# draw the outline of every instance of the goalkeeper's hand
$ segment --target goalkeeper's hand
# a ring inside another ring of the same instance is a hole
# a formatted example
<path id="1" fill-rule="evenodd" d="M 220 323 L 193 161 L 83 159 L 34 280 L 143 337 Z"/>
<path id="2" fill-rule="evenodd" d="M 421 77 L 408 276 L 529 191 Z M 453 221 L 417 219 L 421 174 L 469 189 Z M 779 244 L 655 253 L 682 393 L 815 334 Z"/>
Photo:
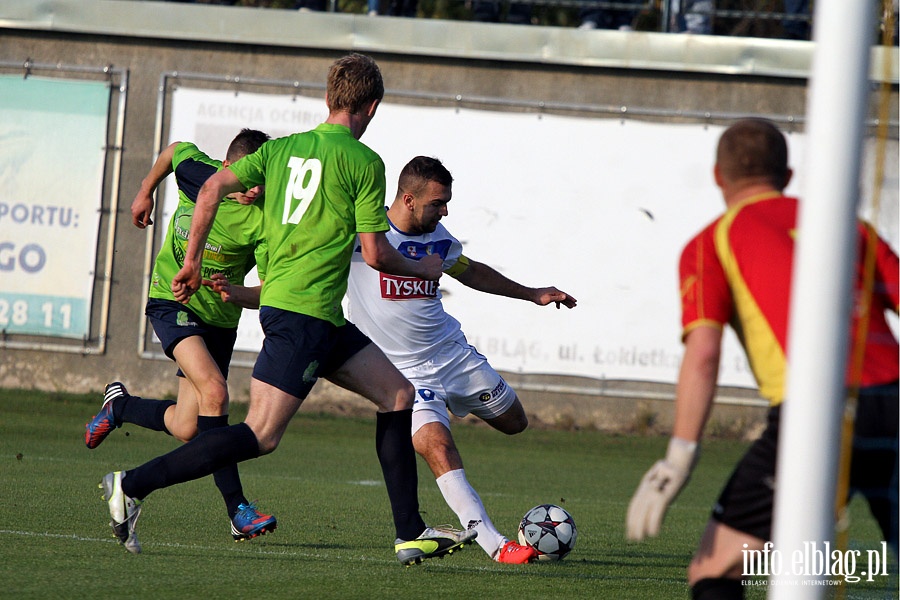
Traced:
<path id="1" fill-rule="evenodd" d="M 665 458 L 656 462 L 643 477 L 629 504 L 626 523 L 627 527 L 626 535 L 629 540 L 638 541 L 658 535 L 665 514 L 669 506 L 687 482 L 698 457 L 698 443 L 672 437 L 669 442 L 667 453 Z"/>

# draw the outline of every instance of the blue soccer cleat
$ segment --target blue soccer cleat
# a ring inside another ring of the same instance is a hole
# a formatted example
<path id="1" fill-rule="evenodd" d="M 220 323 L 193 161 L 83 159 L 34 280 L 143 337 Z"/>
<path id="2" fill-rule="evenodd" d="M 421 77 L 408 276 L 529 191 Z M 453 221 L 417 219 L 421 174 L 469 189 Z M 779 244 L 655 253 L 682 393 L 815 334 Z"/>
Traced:
<path id="1" fill-rule="evenodd" d="M 111 431 L 119 426 L 115 421 L 113 411 L 113 404 L 116 399 L 127 397 L 128 393 L 124 385 L 119 382 L 114 382 L 106 386 L 104 394 L 104 401 L 100 410 L 85 426 L 85 444 L 90 449 L 97 448 L 111 432 Z"/>
<path id="2" fill-rule="evenodd" d="M 253 503 L 247 504 L 240 504 L 237 512 L 231 522 L 231 532 L 233 537 L 236 542 L 254 538 L 261 535 L 274 531 L 278 525 L 275 516 L 263 514 L 257 511 L 256 507 Z"/>

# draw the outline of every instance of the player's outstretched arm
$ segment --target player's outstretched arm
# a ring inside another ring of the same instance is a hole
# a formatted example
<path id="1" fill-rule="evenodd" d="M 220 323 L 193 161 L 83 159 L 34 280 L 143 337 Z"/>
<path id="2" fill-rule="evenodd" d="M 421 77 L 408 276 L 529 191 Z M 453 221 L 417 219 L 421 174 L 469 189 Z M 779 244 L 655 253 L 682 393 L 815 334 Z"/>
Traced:
<path id="1" fill-rule="evenodd" d="M 488 265 L 468 259 L 468 268 L 453 276 L 459 281 L 468 287 L 483 292 L 518 299 L 530 301 L 541 306 L 556 303 L 558 309 L 562 304 L 568 308 L 574 308 L 578 301 L 570 295 L 554 287 L 531 288 L 522 285 L 506 277 Z"/>
<path id="2" fill-rule="evenodd" d="M 555 303 L 558 310 L 562 304 L 568 308 L 574 308 L 577 304 L 577 300 L 567 293 L 560 290 L 555 287 L 549 287 L 545 288 L 537 288 L 537 298 L 534 302 L 539 305 L 544 306 Z"/>
<path id="3" fill-rule="evenodd" d="M 132 221 L 135 226 L 141 229 L 153 224 L 152 215 L 154 204 L 153 195 L 161 182 L 174 171 L 172 163 L 176 146 L 181 142 L 174 142 L 162 151 L 148 173 L 142 181 L 141 186 L 131 205 Z"/>
<path id="4" fill-rule="evenodd" d="M 721 348 L 721 329 L 711 326 L 698 326 L 685 336 L 685 352 L 676 389 L 675 418 L 672 437 L 665 457 L 654 464 L 643 477 L 629 504 L 626 521 L 626 538 L 637 541 L 658 535 L 667 509 L 687 483 L 699 455 L 699 441 L 708 418 L 715 394 Z"/>

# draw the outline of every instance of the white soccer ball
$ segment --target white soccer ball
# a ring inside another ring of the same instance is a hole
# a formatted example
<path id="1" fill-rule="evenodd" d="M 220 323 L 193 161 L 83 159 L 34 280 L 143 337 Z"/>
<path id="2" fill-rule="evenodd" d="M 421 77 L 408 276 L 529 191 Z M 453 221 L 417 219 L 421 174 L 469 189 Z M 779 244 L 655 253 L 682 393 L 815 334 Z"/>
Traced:
<path id="1" fill-rule="evenodd" d="M 538 552 L 538 560 L 547 561 L 561 560 L 574 548 L 577 536 L 577 531 L 575 523 L 571 515 L 560 506 L 551 504 L 541 504 L 528 511 L 523 518 L 518 529 L 518 540 L 520 544 L 530 546 Z"/>

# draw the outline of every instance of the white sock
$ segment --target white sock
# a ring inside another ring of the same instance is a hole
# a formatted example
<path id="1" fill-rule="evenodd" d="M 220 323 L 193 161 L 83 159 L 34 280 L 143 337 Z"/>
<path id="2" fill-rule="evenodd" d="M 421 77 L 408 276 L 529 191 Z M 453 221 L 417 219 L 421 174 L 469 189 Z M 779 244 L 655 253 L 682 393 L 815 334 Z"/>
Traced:
<path id="1" fill-rule="evenodd" d="M 459 469 L 448 472 L 436 479 L 437 484 L 446 502 L 458 517 L 463 528 L 468 529 L 471 523 L 477 523 L 473 527 L 478 533 L 476 541 L 492 559 L 508 540 L 497 531 L 487 514 L 480 497 L 468 482 L 463 469 Z"/>

